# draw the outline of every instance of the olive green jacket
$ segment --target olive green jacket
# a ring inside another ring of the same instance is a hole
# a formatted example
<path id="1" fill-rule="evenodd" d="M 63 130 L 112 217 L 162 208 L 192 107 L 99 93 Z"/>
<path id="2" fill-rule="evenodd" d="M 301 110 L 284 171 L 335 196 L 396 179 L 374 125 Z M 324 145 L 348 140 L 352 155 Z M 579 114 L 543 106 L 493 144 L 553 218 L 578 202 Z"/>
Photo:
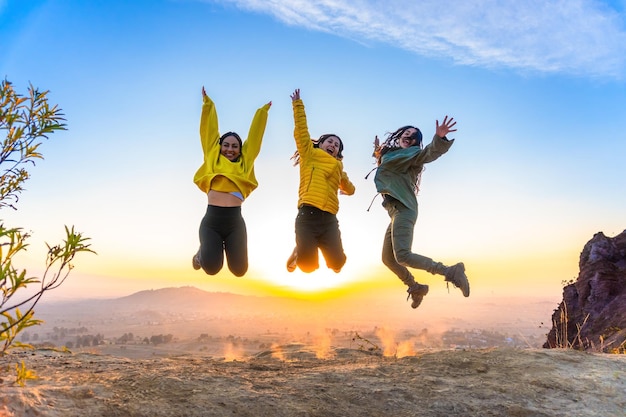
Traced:
<path id="1" fill-rule="evenodd" d="M 424 164 L 432 162 L 448 151 L 454 141 L 434 135 L 432 142 L 421 149 L 417 146 L 391 151 L 382 156 L 380 165 L 379 165 L 375 175 L 374 181 L 378 192 L 384 195 L 388 195 L 396 199 L 408 208 L 417 211 L 417 201 L 415 191 L 415 187 L 418 176 L 422 170 Z"/>

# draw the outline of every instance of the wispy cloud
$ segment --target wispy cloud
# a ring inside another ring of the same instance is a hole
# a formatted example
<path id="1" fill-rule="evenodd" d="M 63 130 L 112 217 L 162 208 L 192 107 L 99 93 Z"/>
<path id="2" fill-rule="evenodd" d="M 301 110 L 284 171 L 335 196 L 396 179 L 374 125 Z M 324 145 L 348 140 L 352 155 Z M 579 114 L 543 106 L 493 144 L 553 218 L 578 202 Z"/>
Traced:
<path id="1" fill-rule="evenodd" d="M 528 0 L 524 1 L 484 0 L 450 1 L 428 0 L 204 0 L 216 3 L 233 5 L 243 10 L 271 15 L 287 25 L 299 26 L 360 40 L 383 42 L 422 55 L 452 60 L 458 64 L 493 68 L 506 67 L 519 70 L 616 78 L 623 78 L 626 74 L 626 19 L 621 2 L 621 10 L 598 0 Z"/>

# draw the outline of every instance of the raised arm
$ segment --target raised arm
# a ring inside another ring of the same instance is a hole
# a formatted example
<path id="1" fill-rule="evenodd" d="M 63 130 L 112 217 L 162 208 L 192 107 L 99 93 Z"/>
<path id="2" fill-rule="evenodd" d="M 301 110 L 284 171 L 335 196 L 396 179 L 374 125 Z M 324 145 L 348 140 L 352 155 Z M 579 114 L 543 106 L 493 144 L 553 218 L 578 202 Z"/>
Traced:
<path id="1" fill-rule="evenodd" d="M 440 125 L 438 120 L 436 120 L 436 129 L 435 134 L 431 143 L 425 146 L 423 150 L 416 155 L 413 162 L 415 165 L 419 165 L 432 162 L 437 159 L 448 151 L 455 139 L 450 139 L 446 138 L 446 135 L 451 132 L 455 132 L 458 130 L 453 128 L 456 124 L 453 118 L 450 118 L 446 115 L 441 125 Z"/>
<path id="2" fill-rule="evenodd" d="M 456 120 L 455 122 L 453 117 L 448 120 L 448 116 L 446 115 L 441 125 L 440 126 L 438 120 L 436 120 L 436 135 L 442 138 L 446 137 L 448 133 L 457 131 L 457 129 L 452 129 L 456 124 Z"/>
<path id="3" fill-rule="evenodd" d="M 313 148 L 313 144 L 309 133 L 304 105 L 300 96 L 300 89 L 295 89 L 294 93 L 290 95 L 292 101 L 294 120 L 294 137 L 297 149 L 301 157 L 306 157 L 306 155 L 310 154 Z"/>
<path id="4" fill-rule="evenodd" d="M 203 85 L 202 92 L 203 104 L 200 125 L 200 138 L 204 155 L 207 155 L 212 148 L 219 145 L 219 140 L 218 119 L 214 103 L 207 95 Z"/>
<path id="5" fill-rule="evenodd" d="M 255 160 L 258 155 L 259 154 L 266 126 L 269 110 L 273 102 L 270 101 L 258 109 L 255 114 L 252 121 L 247 138 L 243 144 L 242 151 L 243 158 L 250 163 Z"/>

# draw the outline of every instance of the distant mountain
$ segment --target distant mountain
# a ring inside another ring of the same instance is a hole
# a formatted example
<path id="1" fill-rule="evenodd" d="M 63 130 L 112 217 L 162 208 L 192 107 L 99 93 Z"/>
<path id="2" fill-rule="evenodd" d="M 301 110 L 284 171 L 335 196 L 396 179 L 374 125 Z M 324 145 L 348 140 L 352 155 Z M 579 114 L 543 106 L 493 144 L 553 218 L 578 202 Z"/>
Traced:
<path id="1" fill-rule="evenodd" d="M 310 301 L 276 297 L 264 297 L 240 295 L 231 293 L 205 291 L 191 286 L 171 287 L 159 289 L 143 290 L 124 297 L 109 299 L 88 299 L 49 303 L 43 303 L 37 308 L 40 313 L 52 312 L 61 310 L 66 313 L 72 313 L 84 315 L 100 315 L 109 312 L 134 312 L 146 310 L 152 310 L 165 313 L 174 313 L 197 312 L 226 314 L 230 313 L 239 314 L 244 314 L 280 311 L 287 309 L 296 310 L 312 306 Z"/>
<path id="2" fill-rule="evenodd" d="M 213 292 L 209 292 L 190 286 L 183 287 L 172 287 L 153 290 L 146 290 L 137 292 L 127 296 L 107 301 L 106 304 L 120 308 L 129 308 L 133 309 L 142 308 L 176 310 L 204 309 L 208 307 L 212 307 L 216 308 L 242 304 L 248 304 L 257 297 L 245 296 L 231 293 Z"/>
<path id="3" fill-rule="evenodd" d="M 296 329 L 304 331 L 315 329 L 347 329 L 370 330 L 376 327 L 389 328 L 415 335 L 427 328 L 441 332 L 445 329 L 476 329 L 480 328 L 499 329 L 539 340 L 545 340 L 545 330 L 536 326 L 551 312 L 554 302 L 534 303 L 526 299 L 501 300 L 498 305 L 490 296 L 485 303 L 459 309 L 449 308 L 461 297 L 460 292 L 431 298 L 416 311 L 410 308 L 403 293 L 394 298 L 377 292 L 368 293 L 369 298 L 345 296 L 309 300 L 275 296 L 251 296 L 219 292 L 209 292 L 190 286 L 139 291 L 127 296 L 111 299 L 89 299 L 44 303 L 37 306 L 36 316 L 45 321 L 46 331 L 54 327 L 70 328 L 88 326 L 91 332 L 118 335 L 128 331 L 135 333 L 142 331 L 149 334 L 170 333 L 183 337 L 209 332 L 217 334 L 256 334 L 260 329 L 281 332 Z"/>

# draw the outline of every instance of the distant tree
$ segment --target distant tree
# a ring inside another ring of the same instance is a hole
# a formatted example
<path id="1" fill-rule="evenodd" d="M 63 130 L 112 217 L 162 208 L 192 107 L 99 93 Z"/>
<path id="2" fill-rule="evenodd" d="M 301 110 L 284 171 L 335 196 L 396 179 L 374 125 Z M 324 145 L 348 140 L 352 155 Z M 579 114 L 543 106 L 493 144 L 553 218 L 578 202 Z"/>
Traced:
<path id="1" fill-rule="evenodd" d="M 164 334 L 161 334 L 157 335 L 152 335 L 149 340 L 152 344 L 156 345 L 165 343 L 169 343 L 173 340 L 173 336 L 172 334 L 162 335 Z"/>
<path id="2" fill-rule="evenodd" d="M 42 320 L 34 319 L 34 308 L 44 293 L 60 286 L 65 280 L 73 268 L 72 261 L 78 252 L 93 252 L 87 242 L 89 240 L 65 225 L 66 239 L 60 244 L 51 246 L 46 244 L 48 249 L 43 277 L 28 277 L 26 269 L 17 269 L 13 261 L 18 253 L 26 250 L 29 234 L 18 227 L 6 227 L 0 218 L 0 356 L 4 356 L 9 349 L 19 347 L 33 348 L 30 345 L 17 341 L 16 336 L 26 328 L 40 324 Z M 0 209 L 12 209 L 17 210 L 16 205 L 29 174 L 26 167 L 44 157 L 38 150 L 44 139 L 59 130 L 66 130 L 63 115 L 57 105 L 51 106 L 48 102 L 47 91 L 41 91 L 30 85 L 27 96 L 22 96 L 15 91 L 11 82 L 4 80 L 0 83 L 0 137 L 2 141 L 0 149 Z"/>
<path id="3" fill-rule="evenodd" d="M 116 340 L 116 343 L 125 344 L 133 341 L 134 339 L 133 333 L 131 332 L 127 333 L 124 333 L 121 337 Z"/>

